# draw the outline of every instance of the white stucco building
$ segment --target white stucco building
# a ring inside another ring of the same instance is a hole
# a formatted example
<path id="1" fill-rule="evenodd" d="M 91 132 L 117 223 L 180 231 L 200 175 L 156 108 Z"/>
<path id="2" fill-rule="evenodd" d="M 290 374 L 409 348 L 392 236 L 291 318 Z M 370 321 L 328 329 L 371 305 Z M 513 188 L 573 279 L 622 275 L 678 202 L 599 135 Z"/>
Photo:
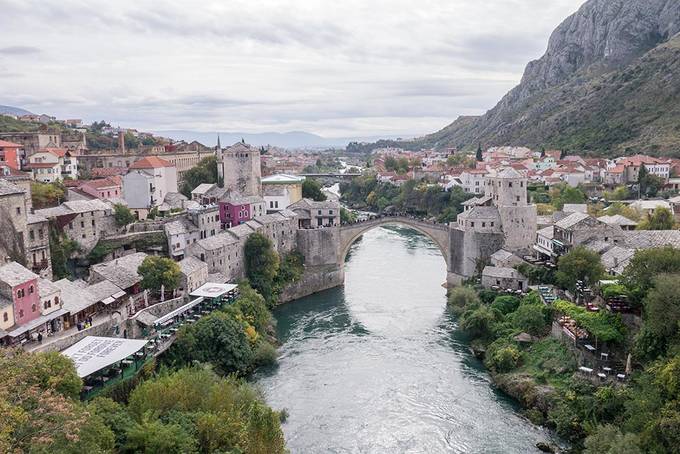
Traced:
<path id="1" fill-rule="evenodd" d="M 178 189 L 176 168 L 172 163 L 158 157 L 152 156 L 135 162 L 130 166 L 129 171 L 123 178 L 123 195 L 128 206 L 139 219 L 145 219 L 152 208 L 160 205 L 168 193 L 176 193 Z"/>

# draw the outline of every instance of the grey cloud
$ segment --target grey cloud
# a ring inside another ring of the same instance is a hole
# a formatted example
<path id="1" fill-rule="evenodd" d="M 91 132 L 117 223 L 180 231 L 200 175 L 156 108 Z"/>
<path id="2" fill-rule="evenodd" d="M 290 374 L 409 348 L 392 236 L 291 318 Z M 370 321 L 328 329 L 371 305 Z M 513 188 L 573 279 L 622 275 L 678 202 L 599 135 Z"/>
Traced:
<path id="1" fill-rule="evenodd" d="M 28 46 L 16 45 L 18 46 L 11 46 L 0 48 L 0 55 L 30 55 L 40 53 L 41 51 L 38 47 Z"/>

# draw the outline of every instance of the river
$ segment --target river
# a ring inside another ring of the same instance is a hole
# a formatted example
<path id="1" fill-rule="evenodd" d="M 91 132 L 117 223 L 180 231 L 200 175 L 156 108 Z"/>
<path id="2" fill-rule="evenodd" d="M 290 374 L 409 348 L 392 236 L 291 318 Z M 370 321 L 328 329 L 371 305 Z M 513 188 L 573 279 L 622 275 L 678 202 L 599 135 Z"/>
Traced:
<path id="1" fill-rule="evenodd" d="M 536 442 L 550 440 L 550 435 L 521 416 L 513 403 L 493 389 L 481 363 L 470 355 L 465 339 L 456 331 L 456 319 L 446 311 L 445 289 L 441 286 L 447 271 L 441 253 L 429 239 L 410 229 L 389 226 L 370 231 L 352 246 L 346 264 L 346 281 L 344 286 L 302 299 L 277 308 L 275 314 L 281 347 L 278 366 L 259 372 L 254 378 L 272 407 L 287 410 L 289 416 L 283 427 L 289 449 L 294 453 L 537 453 Z"/>

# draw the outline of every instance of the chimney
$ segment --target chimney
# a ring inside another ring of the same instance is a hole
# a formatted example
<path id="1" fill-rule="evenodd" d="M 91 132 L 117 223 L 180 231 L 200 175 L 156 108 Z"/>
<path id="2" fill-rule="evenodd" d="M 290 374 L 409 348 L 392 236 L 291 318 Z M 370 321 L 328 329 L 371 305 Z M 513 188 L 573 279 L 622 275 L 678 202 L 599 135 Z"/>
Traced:
<path id="1" fill-rule="evenodd" d="M 119 131 L 118 134 L 118 147 L 121 154 L 125 154 L 125 134 L 123 131 Z"/>

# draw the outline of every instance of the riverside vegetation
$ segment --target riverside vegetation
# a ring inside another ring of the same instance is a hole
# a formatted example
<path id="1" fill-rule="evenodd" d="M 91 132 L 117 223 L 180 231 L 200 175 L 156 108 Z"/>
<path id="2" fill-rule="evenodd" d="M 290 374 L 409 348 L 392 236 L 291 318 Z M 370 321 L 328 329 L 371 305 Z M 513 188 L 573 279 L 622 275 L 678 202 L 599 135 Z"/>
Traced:
<path id="1" fill-rule="evenodd" d="M 220 452 L 258 454 L 285 453 L 285 442 L 280 424 L 285 415 L 268 408 L 260 392 L 242 380 L 259 366 L 275 363 L 276 359 L 274 320 L 269 309 L 284 286 L 302 275 L 302 257 L 294 252 L 280 260 L 266 236 L 254 235 L 246 247 L 250 282 L 239 283 L 240 295 L 233 304 L 226 305 L 194 323 L 180 328 L 173 346 L 156 361 L 150 363 L 133 379 L 117 384 L 89 402 L 80 402 L 79 395 L 82 383 L 72 362 L 58 353 L 28 353 L 21 350 L 3 350 L 0 354 L 0 378 L 5 386 L 0 391 L 0 406 L 5 416 L 0 423 L 0 452 L 101 453 L 197 453 Z M 176 272 L 166 270 L 160 274 L 148 270 L 143 273 L 147 286 L 158 291 L 161 284 L 168 290 L 172 290 Z M 253 286 L 266 292 L 267 299 L 251 286 L 252 281 Z"/>
<path id="2" fill-rule="evenodd" d="M 559 300 L 550 306 L 545 305 L 537 294 L 532 292 L 521 298 L 498 294 L 489 290 L 464 287 L 453 289 L 449 295 L 449 306 L 459 317 L 459 328 L 469 336 L 473 350 L 484 357 L 484 362 L 498 387 L 521 402 L 532 421 L 549 426 L 565 439 L 571 442 L 573 451 L 590 453 L 680 453 L 680 301 L 676 298 L 680 291 L 680 250 L 668 247 L 638 252 L 617 285 L 602 289 L 603 294 L 626 295 L 631 303 L 642 311 L 642 323 L 640 329 L 624 326 L 619 316 L 604 312 L 593 313 L 571 303 Z M 551 323 L 555 315 L 568 315 L 600 342 L 606 343 L 613 351 L 632 351 L 635 370 L 627 382 L 597 386 L 575 374 L 578 363 L 573 353 L 561 342 L 549 336 Z M 568 269 L 562 269 L 561 285 L 567 287 L 570 281 Z M 578 278 L 593 272 L 591 268 L 571 277 Z"/>

